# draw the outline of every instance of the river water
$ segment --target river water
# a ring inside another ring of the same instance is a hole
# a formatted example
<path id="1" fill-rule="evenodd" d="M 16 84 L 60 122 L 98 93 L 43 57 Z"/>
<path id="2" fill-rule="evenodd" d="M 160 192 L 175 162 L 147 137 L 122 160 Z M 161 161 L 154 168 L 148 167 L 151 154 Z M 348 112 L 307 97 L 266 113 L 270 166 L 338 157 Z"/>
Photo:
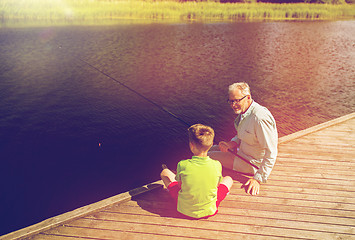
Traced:
<path id="1" fill-rule="evenodd" d="M 232 111 L 226 103 L 228 84 L 244 80 L 250 84 L 253 98 L 272 112 L 278 125 L 279 136 L 286 135 L 355 111 L 355 21 L 327 21 L 323 22 L 280 22 L 193 24 L 130 24 L 101 27 L 78 27 L 0 28 L 0 179 L 1 193 L 0 212 L 1 220 L 0 235 L 38 222 L 45 219 L 159 179 L 162 162 L 173 168 L 180 159 L 190 157 L 186 140 L 187 125 L 198 123 L 208 124 L 216 130 L 218 140 L 231 138 L 234 133 Z"/>

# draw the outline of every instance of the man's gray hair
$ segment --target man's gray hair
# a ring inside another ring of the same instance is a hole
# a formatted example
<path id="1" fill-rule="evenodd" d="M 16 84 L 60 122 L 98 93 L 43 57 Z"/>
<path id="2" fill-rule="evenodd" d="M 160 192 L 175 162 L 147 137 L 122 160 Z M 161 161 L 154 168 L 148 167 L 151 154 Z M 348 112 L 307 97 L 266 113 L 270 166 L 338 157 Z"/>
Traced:
<path id="1" fill-rule="evenodd" d="M 251 95 L 250 88 L 248 84 L 244 82 L 239 82 L 237 83 L 231 84 L 228 89 L 229 92 L 237 90 L 240 90 L 243 95 Z"/>

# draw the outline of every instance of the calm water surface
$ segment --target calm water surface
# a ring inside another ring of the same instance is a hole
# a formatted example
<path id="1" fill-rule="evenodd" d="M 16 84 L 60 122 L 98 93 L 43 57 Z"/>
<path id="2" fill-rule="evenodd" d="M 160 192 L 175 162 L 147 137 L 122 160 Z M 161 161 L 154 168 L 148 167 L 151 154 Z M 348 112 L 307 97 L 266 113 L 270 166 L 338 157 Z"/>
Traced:
<path id="1" fill-rule="evenodd" d="M 226 88 L 233 82 L 246 81 L 250 84 L 254 99 L 271 110 L 277 122 L 280 137 L 355 111 L 355 21 L 334 22 L 289 22 L 210 24 L 175 24 L 124 25 L 105 27 L 72 27 L 0 29 L 0 157 L 1 161 L 0 178 L 1 193 L 0 212 L 1 220 L 0 235 L 33 224 L 42 220 L 159 179 L 160 166 L 163 162 L 174 168 L 180 159 L 190 157 L 186 141 L 186 125 L 201 122 L 215 127 L 218 140 L 234 136 L 233 114 L 226 102 Z M 117 82 L 121 83 L 175 114 L 182 122 Z M 113 78 L 107 77 L 86 63 L 99 69 Z"/>

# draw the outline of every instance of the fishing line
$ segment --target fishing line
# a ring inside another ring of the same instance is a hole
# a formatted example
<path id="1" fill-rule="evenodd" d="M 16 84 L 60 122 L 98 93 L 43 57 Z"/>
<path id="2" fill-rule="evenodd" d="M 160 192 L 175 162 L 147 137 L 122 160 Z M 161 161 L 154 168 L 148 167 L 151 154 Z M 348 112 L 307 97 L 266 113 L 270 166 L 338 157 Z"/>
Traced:
<path id="1" fill-rule="evenodd" d="M 182 123 L 188 127 L 191 125 L 164 107 L 147 97 L 120 81 L 101 70 L 88 62 L 79 57 L 74 57 L 90 67 L 91 68 L 97 71 L 115 82 L 126 88 L 132 92 L 136 94 L 152 104 L 157 107 L 161 110 L 167 113 L 171 116 L 178 120 Z M 242 160 L 257 169 L 259 169 L 259 167 L 255 165 L 246 159 L 242 157 L 231 149 L 228 149 L 228 151 Z M 62 45 L 58 45 L 59 48 L 62 48 Z"/>
<path id="2" fill-rule="evenodd" d="M 160 105 L 155 102 L 137 91 L 128 86 L 122 82 L 116 79 L 108 74 L 97 68 L 91 64 L 84 60 L 80 58 L 76 58 L 78 59 L 100 73 L 114 81 L 119 84 L 136 94 L 144 99 L 170 115 L 184 124 L 188 126 L 189 126 L 189 124 L 183 120 L 167 109 Z"/>

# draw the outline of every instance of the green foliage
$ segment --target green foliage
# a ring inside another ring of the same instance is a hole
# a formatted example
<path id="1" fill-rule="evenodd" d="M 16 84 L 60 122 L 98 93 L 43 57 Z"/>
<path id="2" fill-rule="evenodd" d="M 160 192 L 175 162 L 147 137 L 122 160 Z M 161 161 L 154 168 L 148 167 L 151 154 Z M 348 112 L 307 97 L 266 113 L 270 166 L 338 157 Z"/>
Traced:
<path id="1" fill-rule="evenodd" d="M 345 0 L 315 0 L 311 1 L 311 3 L 315 3 L 326 4 L 332 4 L 336 5 L 341 4 L 346 4 Z"/>
<path id="2" fill-rule="evenodd" d="M 140 20 L 145 22 L 150 21 L 173 21 L 177 22 L 192 21 L 235 21 L 246 20 L 250 21 L 267 20 L 309 20 L 354 19 L 355 15 L 355 9 L 353 5 L 345 4 L 307 4 L 303 3 L 295 4 L 281 4 L 257 3 L 252 0 L 242 0 L 249 3 L 228 3 L 222 4 L 215 1 L 203 1 L 199 2 L 191 1 L 182 2 L 157 0 L 50 0 L 2 0 L 0 3 L 0 23 L 4 26 L 14 25 L 24 23 L 38 25 L 42 24 L 47 25 L 80 24 L 113 24 L 120 20 Z M 341 1 L 345 0 L 318 0 L 321 1 Z"/>

